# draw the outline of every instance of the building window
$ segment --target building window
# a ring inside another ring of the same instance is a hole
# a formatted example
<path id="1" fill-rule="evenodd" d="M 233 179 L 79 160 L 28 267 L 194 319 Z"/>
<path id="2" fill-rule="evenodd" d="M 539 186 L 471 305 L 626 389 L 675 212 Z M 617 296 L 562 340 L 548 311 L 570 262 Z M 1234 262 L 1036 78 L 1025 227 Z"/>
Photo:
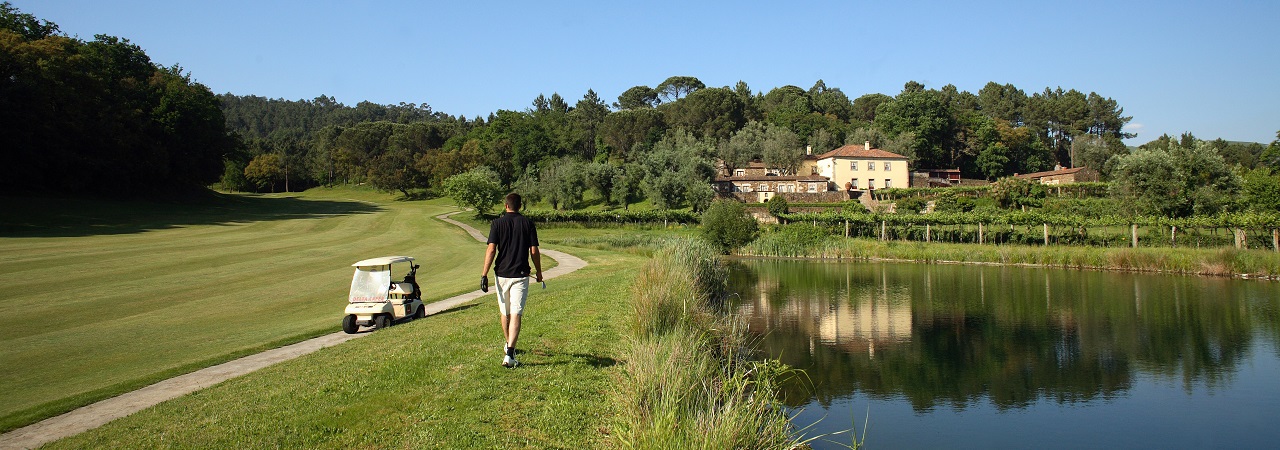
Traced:
<path id="1" fill-rule="evenodd" d="M 743 169 L 735 169 L 734 174 L 734 176 L 745 176 L 745 170 Z"/>
<path id="2" fill-rule="evenodd" d="M 852 161 L 851 160 L 850 165 L 852 171 L 857 171 L 858 169 L 858 165 L 856 161 Z"/>
<path id="3" fill-rule="evenodd" d="M 890 179 L 885 179 L 884 186 L 886 189 L 891 188 L 892 188 L 891 181 Z"/>
<path id="4" fill-rule="evenodd" d="M 758 190 L 764 192 L 769 190 L 767 184 L 764 183 L 760 183 L 758 186 Z"/>
<path id="5" fill-rule="evenodd" d="M 868 182 L 868 190 L 874 190 L 875 188 L 874 183 L 874 179 L 869 179 Z"/>
<path id="6" fill-rule="evenodd" d="M 891 163 L 887 161 L 884 164 L 884 170 L 886 171 L 890 171 L 891 169 Z"/>
<path id="7" fill-rule="evenodd" d="M 851 185 L 852 184 L 854 189 L 858 189 L 858 180 L 857 178 L 853 178 L 851 181 Z"/>
<path id="8" fill-rule="evenodd" d="M 807 183 L 808 185 L 808 192 L 812 193 L 817 192 L 817 184 L 815 183 Z"/>
<path id="9" fill-rule="evenodd" d="M 867 169 L 874 172 L 875 168 L 874 162 L 868 162 L 867 165 Z"/>

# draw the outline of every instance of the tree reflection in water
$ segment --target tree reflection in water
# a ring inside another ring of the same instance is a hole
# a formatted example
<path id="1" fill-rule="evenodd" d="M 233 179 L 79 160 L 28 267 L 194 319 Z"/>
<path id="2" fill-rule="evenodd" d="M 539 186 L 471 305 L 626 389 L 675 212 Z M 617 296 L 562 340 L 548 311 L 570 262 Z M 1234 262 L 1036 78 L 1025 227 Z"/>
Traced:
<path id="1" fill-rule="evenodd" d="M 1255 332 L 1262 338 L 1280 342 L 1275 287 L 1269 283 L 1225 279 L 989 266 L 817 262 L 784 260 L 737 260 L 732 264 L 731 289 L 737 293 L 732 309 L 747 319 L 764 352 L 807 372 L 807 380 L 788 386 L 786 403 L 796 407 L 815 401 L 825 407 L 856 392 L 880 399 L 905 398 L 919 413 L 943 404 L 960 409 L 986 398 L 999 409 L 1021 408 L 1043 399 L 1064 403 L 1083 402 L 1123 395 L 1140 375 L 1179 380 L 1189 392 L 1197 384 L 1213 389 L 1225 386 L 1249 349 Z"/>

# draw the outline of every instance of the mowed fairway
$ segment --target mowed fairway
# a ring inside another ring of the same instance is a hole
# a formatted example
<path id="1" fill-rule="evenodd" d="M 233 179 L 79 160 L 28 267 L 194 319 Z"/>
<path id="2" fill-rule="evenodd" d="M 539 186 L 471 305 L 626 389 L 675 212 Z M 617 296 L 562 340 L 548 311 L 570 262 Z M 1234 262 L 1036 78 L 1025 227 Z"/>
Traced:
<path id="1" fill-rule="evenodd" d="M 390 196 L 359 190 L 342 189 L 273 196 L 229 196 L 205 206 L 158 205 L 127 202 L 77 202 L 38 205 L 13 199 L 0 226 L 0 430 L 7 430 L 169 377 L 254 352 L 338 330 L 351 275 L 350 263 L 369 257 L 402 254 L 416 256 L 422 265 L 419 275 L 428 302 L 473 289 L 484 248 L 459 229 L 432 217 L 455 209 L 446 202 L 394 202 Z"/>
<path id="2" fill-rule="evenodd" d="M 556 247 L 588 260 L 589 266 L 531 290 L 519 344 L 521 366 L 512 370 L 501 367 L 501 339 L 493 293 L 472 304 L 287 361 L 156 406 L 82 434 L 50 444 L 48 448 L 595 448 L 610 446 L 608 433 L 613 415 L 612 393 L 618 390 L 623 362 L 618 360 L 630 314 L 629 291 L 644 257 L 603 251 Z"/>

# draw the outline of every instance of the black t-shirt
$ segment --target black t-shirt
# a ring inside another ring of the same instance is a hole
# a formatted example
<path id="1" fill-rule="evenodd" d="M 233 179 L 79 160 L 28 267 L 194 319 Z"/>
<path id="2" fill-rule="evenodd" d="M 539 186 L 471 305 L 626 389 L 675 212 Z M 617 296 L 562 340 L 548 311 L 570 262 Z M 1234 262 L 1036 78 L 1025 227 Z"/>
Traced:
<path id="1" fill-rule="evenodd" d="M 515 278 L 526 277 L 530 275 L 529 253 L 530 247 L 539 246 L 536 230 L 532 222 L 519 213 L 507 212 L 492 222 L 487 244 L 496 244 L 497 254 L 495 261 L 495 272 L 498 277 L 509 278 Z"/>

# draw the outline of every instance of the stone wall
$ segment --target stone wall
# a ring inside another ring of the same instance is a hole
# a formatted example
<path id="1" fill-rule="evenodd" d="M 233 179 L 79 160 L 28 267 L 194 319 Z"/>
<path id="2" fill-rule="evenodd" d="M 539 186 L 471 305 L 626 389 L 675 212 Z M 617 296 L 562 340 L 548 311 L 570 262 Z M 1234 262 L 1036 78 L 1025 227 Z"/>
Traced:
<path id="1" fill-rule="evenodd" d="M 786 199 L 788 203 L 837 203 L 856 198 L 862 193 L 859 191 L 828 191 L 829 192 L 806 193 L 774 193 L 774 197 L 781 197 Z M 721 192 L 717 194 L 722 198 L 733 198 L 745 203 L 757 203 L 758 193 L 754 192 L 737 192 L 727 193 Z"/>

